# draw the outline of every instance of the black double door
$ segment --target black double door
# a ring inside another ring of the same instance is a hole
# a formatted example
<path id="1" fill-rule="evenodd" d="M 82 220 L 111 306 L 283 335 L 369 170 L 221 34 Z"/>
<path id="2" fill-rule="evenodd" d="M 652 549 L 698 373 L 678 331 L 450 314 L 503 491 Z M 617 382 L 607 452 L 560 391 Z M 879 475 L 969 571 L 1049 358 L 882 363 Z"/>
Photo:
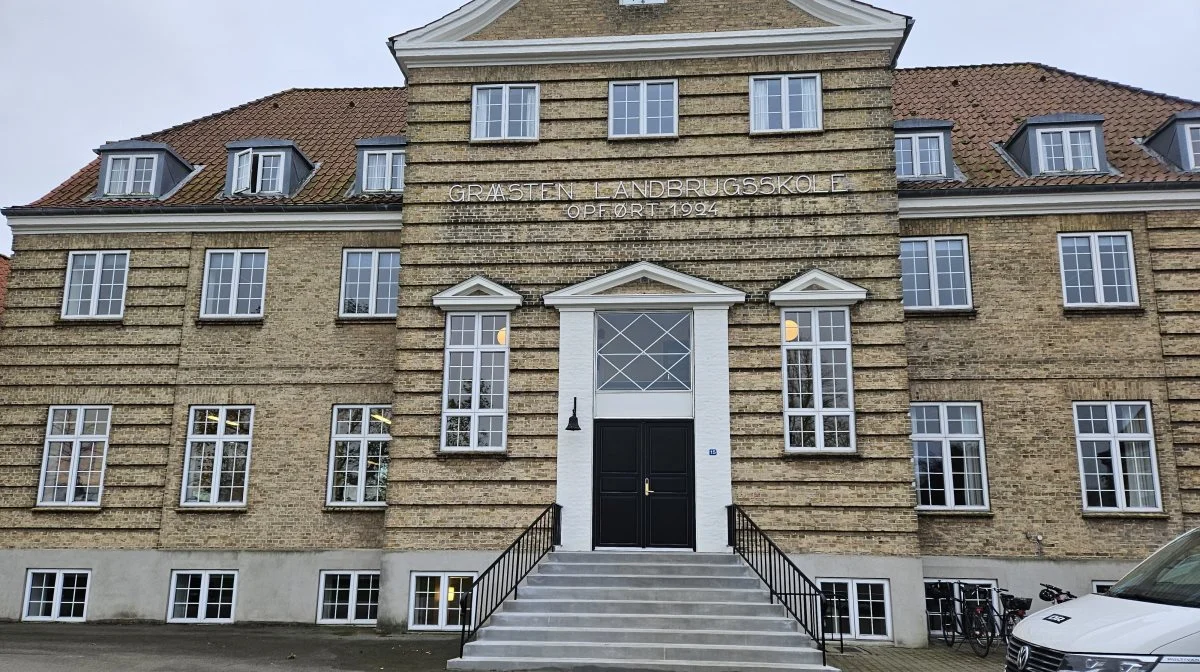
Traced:
<path id="1" fill-rule="evenodd" d="M 595 499 L 594 514 L 594 545 L 600 547 L 694 548 L 694 430 L 692 421 L 654 421 L 609 420 L 596 422 L 594 438 Z"/>

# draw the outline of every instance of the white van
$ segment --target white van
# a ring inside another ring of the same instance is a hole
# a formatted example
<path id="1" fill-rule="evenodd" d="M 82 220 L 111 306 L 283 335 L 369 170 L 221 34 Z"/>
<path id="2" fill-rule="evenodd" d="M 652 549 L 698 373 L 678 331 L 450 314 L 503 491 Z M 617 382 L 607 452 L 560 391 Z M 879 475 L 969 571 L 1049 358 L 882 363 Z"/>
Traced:
<path id="1" fill-rule="evenodd" d="M 1090 595 L 1043 610 L 1029 616 L 1014 629 L 1006 657 L 1006 672 L 1200 672 L 1200 532 L 1199 528 L 1182 536 L 1153 554 L 1103 595 Z"/>

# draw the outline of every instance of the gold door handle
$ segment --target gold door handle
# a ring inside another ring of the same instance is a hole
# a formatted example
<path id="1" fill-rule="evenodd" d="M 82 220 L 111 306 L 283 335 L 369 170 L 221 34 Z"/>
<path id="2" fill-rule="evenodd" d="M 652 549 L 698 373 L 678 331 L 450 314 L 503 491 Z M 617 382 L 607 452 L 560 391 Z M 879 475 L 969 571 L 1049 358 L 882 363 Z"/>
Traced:
<path id="1" fill-rule="evenodd" d="M 645 495 L 648 496 L 655 492 L 650 489 L 650 479 L 646 478 L 644 481 Z"/>

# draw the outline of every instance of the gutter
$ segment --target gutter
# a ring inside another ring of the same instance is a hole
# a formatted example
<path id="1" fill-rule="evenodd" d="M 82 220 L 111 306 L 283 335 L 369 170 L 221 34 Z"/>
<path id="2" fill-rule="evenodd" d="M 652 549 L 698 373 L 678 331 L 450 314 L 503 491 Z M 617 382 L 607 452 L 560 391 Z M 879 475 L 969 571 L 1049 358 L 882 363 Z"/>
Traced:
<path id="1" fill-rule="evenodd" d="M 952 189 L 900 189 L 898 194 L 901 199 L 925 199 L 982 196 L 1000 196 L 1103 193 L 1184 191 L 1200 189 L 1200 182 L 1156 182 L 1152 183 L 1098 184 L 1094 185 L 1062 185 L 1019 187 L 987 187 Z"/>
<path id="2" fill-rule="evenodd" d="M 896 69 L 900 55 L 908 40 L 915 25 L 915 19 L 912 17 L 906 17 L 906 27 L 900 41 L 896 46 L 891 63 L 891 68 Z"/>

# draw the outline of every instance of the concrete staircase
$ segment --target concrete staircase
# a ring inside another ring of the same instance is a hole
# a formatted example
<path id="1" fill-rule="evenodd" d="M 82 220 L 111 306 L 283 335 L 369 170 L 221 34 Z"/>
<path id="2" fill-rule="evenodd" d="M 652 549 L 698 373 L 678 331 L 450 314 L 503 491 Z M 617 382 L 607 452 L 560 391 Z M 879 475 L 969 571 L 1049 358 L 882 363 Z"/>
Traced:
<path id="1" fill-rule="evenodd" d="M 732 554 L 628 552 L 556 553 L 552 553 L 521 585 L 515 597 L 504 603 L 466 648 L 463 657 L 449 661 L 449 670 L 640 670 L 738 672 L 801 670 L 837 672 L 821 665 L 822 655 L 780 604 L 771 604 L 767 590 L 740 558 Z"/>

